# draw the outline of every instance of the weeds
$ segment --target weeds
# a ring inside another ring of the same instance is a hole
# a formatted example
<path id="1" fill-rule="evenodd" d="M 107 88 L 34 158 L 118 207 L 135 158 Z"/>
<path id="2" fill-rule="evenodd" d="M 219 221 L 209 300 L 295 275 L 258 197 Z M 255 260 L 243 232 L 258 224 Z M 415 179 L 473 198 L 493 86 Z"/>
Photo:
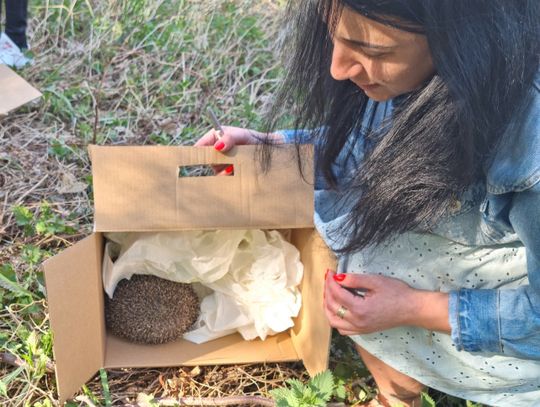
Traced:
<path id="1" fill-rule="evenodd" d="M 305 384 L 296 379 L 291 379 L 287 380 L 288 388 L 280 388 L 270 391 L 271 395 L 274 397 L 277 407 L 309 407 L 326 406 L 333 397 L 341 401 L 345 399 L 346 395 L 345 391 L 345 387 L 342 381 L 336 380 L 330 371 L 328 370 L 319 374 L 314 377 Z"/>

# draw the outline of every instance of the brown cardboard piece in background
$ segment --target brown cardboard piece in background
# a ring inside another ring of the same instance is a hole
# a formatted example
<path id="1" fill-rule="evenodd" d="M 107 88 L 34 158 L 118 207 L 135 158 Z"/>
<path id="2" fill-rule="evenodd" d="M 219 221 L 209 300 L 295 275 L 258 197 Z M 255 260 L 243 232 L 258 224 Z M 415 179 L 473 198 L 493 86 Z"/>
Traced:
<path id="1" fill-rule="evenodd" d="M 29 84 L 12 70 L 5 65 L 0 64 L 0 117 L 4 116 L 15 109 L 40 97 L 41 93 Z"/>
<path id="2" fill-rule="evenodd" d="M 257 169 L 255 146 L 238 147 L 225 154 L 219 153 L 212 148 L 145 146 L 91 147 L 95 208 L 95 233 L 50 259 L 44 264 L 51 326 L 53 331 L 57 382 L 60 400 L 65 401 L 101 368 L 147 367 L 268 362 L 302 360 L 309 373 L 313 375 L 327 368 L 330 328 L 325 318 L 322 301 L 325 269 L 335 267 L 335 260 L 313 227 L 313 173 L 311 167 L 306 165 L 303 177 L 298 170 L 293 146 L 275 148 L 271 170 L 264 174 Z M 182 340 L 162 345 L 138 345 L 124 341 L 107 333 L 104 321 L 104 294 L 102 284 L 103 231 L 162 231 L 219 228 L 237 228 L 286 229 L 291 231 L 291 242 L 299 249 L 305 269 L 301 286 L 303 305 L 292 329 L 264 340 L 246 341 L 236 334 L 198 345 Z M 178 177 L 180 165 L 221 164 L 234 164 L 233 176 Z"/>

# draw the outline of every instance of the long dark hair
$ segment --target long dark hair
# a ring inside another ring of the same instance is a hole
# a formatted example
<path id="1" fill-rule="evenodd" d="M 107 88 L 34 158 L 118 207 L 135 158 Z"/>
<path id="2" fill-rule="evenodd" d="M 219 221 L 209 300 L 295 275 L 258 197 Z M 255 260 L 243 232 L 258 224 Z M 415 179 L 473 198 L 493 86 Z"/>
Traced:
<path id="1" fill-rule="evenodd" d="M 348 237 L 348 241 L 337 251 L 350 252 L 380 243 L 398 234 L 418 228 L 427 230 L 448 211 L 450 204 L 474 181 L 481 179 L 490 153 L 511 121 L 516 119 L 525 109 L 528 93 L 539 65 L 539 2 L 535 0 L 302 0 L 289 3 L 289 37 L 287 75 L 271 114 L 274 119 L 280 116 L 284 106 L 293 111 L 296 129 L 313 129 L 311 136 L 318 149 L 317 168 L 331 187 L 338 188 L 334 170 L 337 158 L 350 143 L 352 134 L 363 134 L 365 147 L 363 163 L 351 180 L 339 186 L 341 195 L 353 204 L 344 230 L 335 231 Z M 331 36 L 344 6 L 378 22 L 411 32 L 426 35 L 436 72 L 421 88 L 401 97 L 390 122 L 382 129 L 370 128 L 360 133 L 361 124 L 369 121 L 368 97 L 350 81 L 336 81 L 330 75 L 332 48 Z"/>

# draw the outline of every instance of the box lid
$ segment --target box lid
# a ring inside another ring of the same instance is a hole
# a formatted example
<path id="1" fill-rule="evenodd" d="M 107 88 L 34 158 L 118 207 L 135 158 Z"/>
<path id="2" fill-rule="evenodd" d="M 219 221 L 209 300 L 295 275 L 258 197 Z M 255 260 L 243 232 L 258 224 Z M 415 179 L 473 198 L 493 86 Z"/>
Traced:
<path id="1" fill-rule="evenodd" d="M 295 146 L 283 145 L 274 149 L 271 168 L 267 173 L 262 172 L 257 162 L 256 146 L 239 146 L 224 154 L 210 147 L 166 146 L 89 146 L 92 165 L 95 209 L 95 231 L 143 231 L 199 229 L 254 228 L 286 228 L 309 227 L 313 225 L 313 173 L 311 161 L 305 160 L 302 175 L 298 167 Z M 182 166 L 232 164 L 234 168 L 233 176 L 213 176 L 191 177 L 180 176 Z M 312 146 L 301 146 L 304 157 L 312 157 Z"/>
<path id="2" fill-rule="evenodd" d="M 5 65 L 0 64 L 0 116 L 6 115 L 11 111 L 41 96 L 41 93 L 30 85 L 21 77 Z"/>

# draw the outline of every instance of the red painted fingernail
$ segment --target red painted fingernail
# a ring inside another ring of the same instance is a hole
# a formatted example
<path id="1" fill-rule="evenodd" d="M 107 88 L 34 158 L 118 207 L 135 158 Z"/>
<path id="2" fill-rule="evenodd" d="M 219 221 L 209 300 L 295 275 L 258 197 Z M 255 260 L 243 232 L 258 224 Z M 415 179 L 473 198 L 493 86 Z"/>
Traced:
<path id="1" fill-rule="evenodd" d="M 218 141 L 215 145 L 214 148 L 219 151 L 221 151 L 225 146 L 225 145 L 222 141 Z"/>
<path id="2" fill-rule="evenodd" d="M 336 281 L 340 282 L 344 280 L 346 276 L 345 274 L 335 274 L 333 277 L 335 281 Z"/>
<path id="3" fill-rule="evenodd" d="M 226 167 L 225 171 L 227 174 L 231 174 L 233 172 L 234 168 L 234 166 L 232 165 L 228 165 L 230 166 Z"/>

